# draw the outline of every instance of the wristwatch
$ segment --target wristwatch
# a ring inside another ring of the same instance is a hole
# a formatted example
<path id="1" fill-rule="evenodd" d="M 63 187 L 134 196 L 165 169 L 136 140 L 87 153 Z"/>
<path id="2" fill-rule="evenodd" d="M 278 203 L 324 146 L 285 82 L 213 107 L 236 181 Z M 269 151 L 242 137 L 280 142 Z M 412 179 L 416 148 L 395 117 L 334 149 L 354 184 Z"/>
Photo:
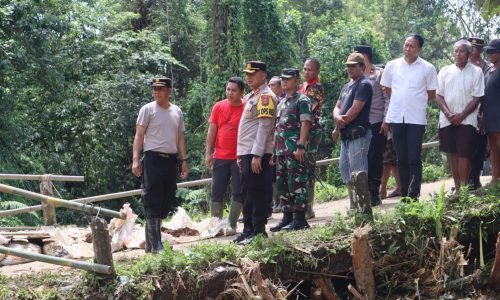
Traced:
<path id="1" fill-rule="evenodd" d="M 305 149 L 305 146 L 303 144 L 298 143 L 296 144 L 298 149 L 303 149 L 301 150 Z"/>

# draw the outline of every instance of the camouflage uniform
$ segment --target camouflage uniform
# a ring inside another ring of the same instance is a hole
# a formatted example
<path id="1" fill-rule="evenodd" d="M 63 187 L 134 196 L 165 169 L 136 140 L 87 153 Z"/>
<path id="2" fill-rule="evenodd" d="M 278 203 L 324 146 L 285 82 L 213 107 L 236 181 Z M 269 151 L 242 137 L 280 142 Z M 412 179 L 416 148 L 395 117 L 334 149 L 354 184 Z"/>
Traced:
<path id="1" fill-rule="evenodd" d="M 308 174 L 308 183 L 307 187 L 308 191 L 308 206 L 306 218 L 310 218 L 315 216 L 313 209 L 314 197 L 315 178 L 317 154 L 318 150 L 323 138 L 323 134 L 320 122 L 321 113 L 324 100 L 324 90 L 318 78 L 317 78 L 311 82 L 304 82 L 299 89 L 299 93 L 306 95 L 312 102 L 312 121 L 308 136 L 307 153 L 308 153 L 307 157 L 306 166 Z"/>
<path id="2" fill-rule="evenodd" d="M 297 149 L 297 144 L 300 137 L 301 121 L 312 121 L 312 114 L 311 109 L 312 105 L 310 99 L 302 94 L 295 92 L 292 96 L 283 98 L 278 105 L 278 112 L 275 135 L 275 152 L 277 159 L 277 174 L 278 193 L 284 212 L 302 211 L 306 211 L 307 195 L 307 189 L 306 189 L 308 177 L 307 170 L 305 163 L 299 163 L 295 158 L 293 154 Z"/>

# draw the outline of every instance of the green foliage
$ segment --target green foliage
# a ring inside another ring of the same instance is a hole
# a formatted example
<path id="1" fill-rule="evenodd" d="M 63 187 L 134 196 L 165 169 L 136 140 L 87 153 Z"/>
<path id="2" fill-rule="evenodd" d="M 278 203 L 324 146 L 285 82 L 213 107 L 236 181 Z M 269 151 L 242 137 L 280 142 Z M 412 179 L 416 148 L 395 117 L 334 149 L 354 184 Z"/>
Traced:
<path id="1" fill-rule="evenodd" d="M 327 183 L 315 181 L 315 195 L 314 195 L 316 203 L 321 203 L 344 198 L 348 195 L 347 188 L 343 185 L 337 187 L 333 185 Z"/>
<path id="2" fill-rule="evenodd" d="M 57 187 L 63 198 L 71 199 L 138 188 L 140 183 L 130 172 L 132 146 L 137 112 L 141 106 L 152 99 L 148 81 L 153 75 L 166 74 L 174 78 L 173 100 L 185 113 L 190 172 L 189 179 L 197 179 L 209 176 L 203 161 L 207 121 L 214 101 L 224 97 L 224 84 L 229 76 L 238 75 L 245 60 L 259 59 L 268 63 L 269 75 L 275 75 L 284 67 L 299 67 L 307 56 L 316 56 L 322 64 L 321 78 L 327 94 L 321 122 L 326 137 L 319 153 L 319 159 L 338 156 L 339 146 L 332 145 L 329 137 L 333 126 L 331 112 L 341 87 L 347 80 L 343 63 L 355 44 L 370 44 L 374 49 L 374 61 L 381 64 L 401 55 L 403 37 L 414 32 L 423 34 L 426 41 L 422 56 L 439 67 L 450 63 L 451 43 L 463 35 L 481 35 L 487 40 L 499 30 L 497 12 L 491 10 L 491 1 L 464 1 L 461 7 L 452 6 L 450 1 L 406 1 L 274 0 L 242 1 L 238 0 L 190 1 L 175 0 L 137 1 L 97 0 L 93 1 L 27 0 L 0 0 L 0 168 L 4 173 L 85 175 L 85 183 L 62 183 Z M 425 181 L 445 177 L 442 157 L 436 149 L 423 152 Z M 337 166 L 331 166 L 317 176 L 336 187 L 343 186 Z M 425 141 L 435 140 L 438 110 L 433 103 L 430 112 Z M 86 222 L 80 214 L 61 209 L 58 218 L 60 223 Z M 19 220 L 31 224 L 40 222 L 35 215 L 9 219 L 13 224 Z M 36 182 L 23 182 L 15 184 L 29 190 L 38 190 Z M 32 205 L 31 201 L 6 196 L 3 200 Z M 107 202 L 106 207 L 117 209 L 122 205 L 121 201 Z M 329 188 L 317 191 L 320 197 L 327 200 Z M 136 211 L 141 211 L 138 199 L 133 197 L 132 204 Z"/>

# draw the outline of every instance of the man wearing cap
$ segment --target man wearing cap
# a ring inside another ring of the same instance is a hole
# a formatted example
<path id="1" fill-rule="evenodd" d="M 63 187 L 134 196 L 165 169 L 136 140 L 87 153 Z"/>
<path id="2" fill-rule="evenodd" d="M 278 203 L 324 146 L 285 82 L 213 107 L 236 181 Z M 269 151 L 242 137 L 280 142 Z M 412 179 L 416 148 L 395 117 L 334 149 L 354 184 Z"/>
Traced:
<path id="1" fill-rule="evenodd" d="M 484 93 L 484 76 L 481 69 L 469 62 L 469 57 L 472 50 L 472 44 L 466 40 L 459 40 L 454 45 L 454 57 L 455 63 L 442 68 L 438 75 L 437 103 L 441 111 L 439 118 L 439 146 L 441 151 L 447 153 L 455 185 L 456 191 L 460 191 L 461 186 L 468 184 L 470 169 L 470 160 L 474 153 L 478 138 L 477 131 L 478 127 L 477 120 L 477 108 Z"/>
<path id="2" fill-rule="evenodd" d="M 333 115 L 336 125 L 336 127 L 332 134 L 333 141 L 335 144 L 340 134 L 341 140 L 340 169 L 342 178 L 345 183 L 349 182 L 352 173 L 359 171 L 368 171 L 368 152 L 372 133 L 370 129 L 369 115 L 373 92 L 372 86 L 368 78 L 364 75 L 365 65 L 365 61 L 363 55 L 359 53 L 351 53 L 348 57 L 346 63 L 348 75 L 351 80 L 342 87 L 339 98 L 333 111 Z"/>
<path id="3" fill-rule="evenodd" d="M 161 241 L 161 220 L 174 210 L 178 204 L 175 197 L 176 192 L 177 160 L 182 160 L 181 178 L 185 179 L 188 174 L 188 169 L 184 136 L 184 121 L 183 114 L 180 108 L 169 101 L 172 85 L 171 79 L 166 77 L 155 77 L 152 83 L 154 100 L 141 108 L 136 123 L 136 130 L 133 147 L 133 158 L 132 171 L 135 176 L 141 176 L 141 185 L 142 191 L 141 195 L 146 217 L 145 233 L 146 243 L 145 251 L 155 254 L 164 250 Z M 143 151 L 143 160 L 140 160 L 141 151 Z"/>
<path id="4" fill-rule="evenodd" d="M 470 165 L 470 174 L 468 182 L 470 190 L 475 190 L 481 187 L 480 177 L 486 155 L 487 141 L 487 137 L 482 129 L 482 108 L 480 104 L 478 116 L 478 125 L 480 129 L 474 153 Z M 472 37 L 467 39 L 472 45 L 473 50 L 469 57 L 469 61 L 480 68 L 484 74 L 485 84 L 492 68 L 491 63 L 481 57 L 484 45 L 484 40 L 477 37 Z"/>
<path id="5" fill-rule="evenodd" d="M 272 136 L 276 112 L 276 97 L 266 84 L 266 64 L 260 61 L 248 61 L 245 68 L 246 81 L 252 91 L 243 98 L 246 104 L 239 124 L 237 146 L 238 163 L 242 173 L 242 183 L 244 202 L 243 215 L 244 231 L 233 241 L 237 243 L 251 241 L 254 236 L 261 234 L 266 236 L 265 229 L 270 204 L 272 200 L 272 190 L 273 172 L 270 161 L 273 150 L 273 140 Z"/>
<path id="6" fill-rule="evenodd" d="M 242 78 L 238 77 L 231 77 L 226 84 L 226 96 L 227 98 L 216 103 L 213 108 L 209 120 L 209 127 L 206 140 L 206 146 L 205 161 L 207 168 L 212 169 L 211 210 L 212 217 L 222 218 L 224 206 L 223 199 L 230 180 L 231 186 L 232 198 L 228 220 L 229 226 L 223 230 L 223 234 L 227 236 L 236 234 L 237 225 L 237 221 L 243 208 L 243 198 L 241 192 L 241 187 L 240 172 L 236 162 L 237 135 L 239 123 L 244 109 L 244 103 L 242 99 L 244 91 L 244 82 Z"/>
<path id="7" fill-rule="evenodd" d="M 389 103 L 389 99 L 383 92 L 380 82 L 382 74 L 382 70 L 373 65 L 372 60 L 372 47 L 364 45 L 354 47 L 354 51 L 362 54 L 365 60 L 365 75 L 369 80 L 373 88 L 373 94 L 369 117 L 372 136 L 368 153 L 368 184 L 371 197 L 371 204 L 374 206 L 381 204 L 380 191 L 381 180 L 383 169 L 383 156 L 387 140 L 387 132 L 382 129 L 387 129 L 387 126 L 382 127 L 383 122 Z"/>
<path id="8" fill-rule="evenodd" d="M 390 102 L 383 127 L 390 125 L 394 144 L 398 159 L 398 167 L 401 185 L 401 196 L 417 200 L 420 194 L 422 174 L 422 166 L 421 153 L 424 133 L 427 122 L 427 102 L 435 99 L 436 90 L 438 86 L 436 68 L 419 56 L 425 40 L 420 36 L 415 34 L 407 37 L 404 42 L 403 57 L 390 61 L 385 67 L 380 84 L 385 87 L 385 92 L 390 98 Z"/>
<path id="9" fill-rule="evenodd" d="M 300 74 L 298 69 L 288 68 L 290 69 L 283 69 L 281 75 L 282 85 L 286 95 L 279 103 L 277 117 L 275 133 L 275 153 L 276 157 L 278 193 L 283 211 L 283 218 L 277 225 L 271 228 L 271 231 L 276 232 L 282 230 L 299 230 L 309 228 L 305 215 L 307 208 L 307 187 L 308 177 L 307 170 L 306 145 L 308 134 L 312 119 L 312 107 L 311 100 L 303 94 L 297 92 L 297 88 L 300 80 Z"/>
<path id="10" fill-rule="evenodd" d="M 308 199 L 307 203 L 306 219 L 314 218 L 315 214 L 313 209 L 315 185 L 315 178 L 317 153 L 322 140 L 322 129 L 320 123 L 319 124 L 324 98 L 324 90 L 320 82 L 319 74 L 320 72 L 320 63 L 316 58 L 310 57 L 305 60 L 303 67 L 303 73 L 304 81 L 299 89 L 299 93 L 306 95 L 310 100 L 312 104 L 312 115 L 311 124 L 308 137 L 307 149 L 307 159 L 306 166 L 308 170 Z"/>
<path id="11" fill-rule="evenodd" d="M 490 148 L 490 156 L 492 167 L 492 173 L 491 184 L 497 184 L 500 177 L 500 94 L 500 39 L 493 39 L 485 48 L 487 54 L 490 62 L 493 64 L 494 71 L 491 72 L 487 81 L 485 91 L 485 95 L 482 104 L 483 108 L 484 128 L 485 132 L 488 137 L 488 141 Z"/>

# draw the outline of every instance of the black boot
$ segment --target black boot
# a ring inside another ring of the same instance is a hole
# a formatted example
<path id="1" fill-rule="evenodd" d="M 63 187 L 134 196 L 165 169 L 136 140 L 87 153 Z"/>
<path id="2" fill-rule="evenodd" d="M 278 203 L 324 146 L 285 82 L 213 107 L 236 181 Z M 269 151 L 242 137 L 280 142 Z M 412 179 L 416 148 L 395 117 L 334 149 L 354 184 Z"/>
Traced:
<path id="1" fill-rule="evenodd" d="M 262 224 L 258 225 L 254 225 L 254 231 L 247 237 L 238 243 L 238 245 L 246 245 L 252 242 L 254 238 L 258 236 L 262 236 L 263 238 L 267 238 L 268 236 L 265 230 L 265 224 Z"/>
<path id="2" fill-rule="evenodd" d="M 292 222 L 293 218 L 293 212 L 283 212 L 283 217 L 281 221 L 275 226 L 270 228 L 270 231 L 273 232 L 278 232 L 284 227 L 288 225 Z"/>
<path id="3" fill-rule="evenodd" d="M 241 233 L 231 242 L 238 244 L 244 240 L 249 238 L 252 235 L 253 231 L 252 229 L 244 228 L 242 233 Z"/>
<path id="4" fill-rule="evenodd" d="M 306 220 L 305 217 L 305 211 L 298 211 L 300 212 L 295 212 L 295 214 L 294 218 L 292 222 L 286 226 L 282 227 L 282 230 L 293 230 L 291 231 L 297 230 L 301 230 L 310 228 L 310 226 Z"/>
<path id="5" fill-rule="evenodd" d="M 149 245 L 151 246 L 151 250 L 150 248 L 152 254 L 157 254 L 164 250 L 164 247 L 161 241 L 161 219 L 159 218 L 151 218 L 147 219 L 147 230 L 146 234 L 149 235 Z"/>

